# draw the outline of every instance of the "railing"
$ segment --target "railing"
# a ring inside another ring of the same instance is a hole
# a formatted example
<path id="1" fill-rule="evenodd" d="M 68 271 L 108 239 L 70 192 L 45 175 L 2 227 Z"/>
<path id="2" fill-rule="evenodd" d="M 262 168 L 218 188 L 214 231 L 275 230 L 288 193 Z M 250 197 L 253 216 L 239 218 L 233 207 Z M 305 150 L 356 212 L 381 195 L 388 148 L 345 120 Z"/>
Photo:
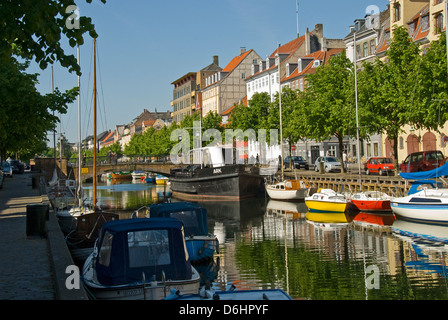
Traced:
<path id="1" fill-rule="evenodd" d="M 101 166 L 102 165 L 135 164 L 148 164 L 152 163 L 167 164 L 171 164 L 170 157 L 169 155 L 112 155 L 108 156 L 97 156 L 97 165 Z M 93 157 L 85 157 L 81 159 L 81 166 L 93 166 Z M 78 159 L 70 159 L 69 164 L 73 167 L 78 167 Z"/>

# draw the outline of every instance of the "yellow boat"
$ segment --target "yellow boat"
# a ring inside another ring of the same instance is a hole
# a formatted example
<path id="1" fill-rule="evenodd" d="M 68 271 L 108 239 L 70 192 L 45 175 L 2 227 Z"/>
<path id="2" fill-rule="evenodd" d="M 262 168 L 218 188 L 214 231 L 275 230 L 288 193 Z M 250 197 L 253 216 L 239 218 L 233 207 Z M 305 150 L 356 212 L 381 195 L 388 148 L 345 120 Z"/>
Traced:
<path id="1" fill-rule="evenodd" d="M 159 185 L 166 185 L 168 180 L 168 178 L 164 176 L 160 175 L 157 175 L 156 179 L 154 180 L 156 180 L 156 184 Z"/>
<path id="2" fill-rule="evenodd" d="M 348 201 L 344 195 L 336 192 L 330 189 L 319 189 L 317 193 L 315 193 L 311 196 L 305 198 L 305 203 L 308 208 L 309 212 L 316 213 L 344 213 L 349 205 Z"/>

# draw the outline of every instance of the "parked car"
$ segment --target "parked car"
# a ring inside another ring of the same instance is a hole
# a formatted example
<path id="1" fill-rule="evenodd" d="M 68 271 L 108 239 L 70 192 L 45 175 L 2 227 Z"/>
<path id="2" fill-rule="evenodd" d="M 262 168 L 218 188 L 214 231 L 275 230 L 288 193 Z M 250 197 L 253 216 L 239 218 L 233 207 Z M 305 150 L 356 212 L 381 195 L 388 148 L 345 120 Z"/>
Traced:
<path id="1" fill-rule="evenodd" d="M 285 169 L 286 169 L 290 168 L 291 160 L 292 162 L 292 168 L 301 169 L 299 168 L 304 168 L 305 170 L 309 170 L 309 165 L 308 163 L 303 157 L 299 156 L 293 156 L 291 157 L 289 156 L 285 158 L 283 164 Z"/>
<path id="2" fill-rule="evenodd" d="M 381 176 L 385 174 L 393 174 L 394 170 L 395 170 L 395 166 L 393 162 L 393 159 L 388 157 L 372 157 L 365 163 L 364 167 L 365 173 L 368 175 L 372 173 L 377 173 Z"/>
<path id="3" fill-rule="evenodd" d="M 2 167 L 2 171 L 5 177 L 6 176 L 13 177 L 13 169 L 9 162 L 4 162 Z"/>
<path id="4" fill-rule="evenodd" d="M 323 162 L 323 164 L 325 172 L 339 171 L 339 173 L 342 169 L 341 162 L 337 159 L 334 157 L 318 157 L 315 162 L 315 171 L 318 172 L 320 167 L 320 162 Z"/>
<path id="5" fill-rule="evenodd" d="M 24 173 L 24 169 L 25 167 L 23 163 L 22 163 L 18 160 L 10 160 L 12 159 L 6 161 L 12 166 L 13 172 L 13 173 L 17 173 L 21 174 Z"/>
<path id="6" fill-rule="evenodd" d="M 426 171 L 434 169 L 441 166 L 445 163 L 445 157 L 441 151 L 424 151 L 420 152 L 410 153 L 405 160 L 400 164 L 400 172 L 413 172 Z"/>

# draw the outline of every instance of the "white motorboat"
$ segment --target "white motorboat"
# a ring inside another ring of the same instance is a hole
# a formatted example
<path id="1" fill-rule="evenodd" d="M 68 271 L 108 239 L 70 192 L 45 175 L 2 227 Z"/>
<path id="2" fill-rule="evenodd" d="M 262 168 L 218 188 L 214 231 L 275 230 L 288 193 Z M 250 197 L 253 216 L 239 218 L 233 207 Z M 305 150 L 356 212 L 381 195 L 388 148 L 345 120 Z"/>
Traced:
<path id="1" fill-rule="evenodd" d="M 391 207 L 393 212 L 400 217 L 417 221 L 448 224 L 448 189 L 445 188 L 441 189 L 428 189 L 426 188 L 415 193 L 402 197 L 391 200 Z"/>
<path id="2" fill-rule="evenodd" d="M 302 180 L 287 180 L 273 184 L 266 185 L 266 190 L 270 198 L 276 200 L 286 200 L 284 201 L 293 200 L 303 200 L 309 196 L 313 194 L 313 188 L 306 181 Z"/>

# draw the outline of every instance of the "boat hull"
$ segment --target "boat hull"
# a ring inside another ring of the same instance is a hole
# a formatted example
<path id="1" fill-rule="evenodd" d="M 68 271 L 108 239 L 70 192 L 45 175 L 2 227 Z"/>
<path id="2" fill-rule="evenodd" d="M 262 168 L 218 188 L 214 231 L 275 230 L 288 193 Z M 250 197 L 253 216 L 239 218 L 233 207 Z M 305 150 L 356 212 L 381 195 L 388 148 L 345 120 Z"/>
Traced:
<path id="1" fill-rule="evenodd" d="M 277 190 L 267 185 L 266 190 L 268 194 L 268 195 L 271 199 L 278 200 L 282 200 L 286 201 L 291 200 L 303 200 L 306 198 L 305 197 L 309 196 L 309 189 L 289 190 Z"/>
<path id="2" fill-rule="evenodd" d="M 353 200 L 352 198 L 351 202 L 361 211 L 365 212 L 384 211 L 391 211 L 391 209 L 390 200 Z"/>
<path id="3" fill-rule="evenodd" d="M 305 200 L 305 203 L 308 208 L 309 212 L 316 213 L 344 213 L 348 207 L 348 203 L 343 203 L 327 201 Z"/>
<path id="4" fill-rule="evenodd" d="M 397 215 L 402 218 L 416 221 L 436 223 L 443 224 L 448 224 L 448 203 L 413 203 L 393 201 L 391 204 L 392 211 Z"/>
<path id="5" fill-rule="evenodd" d="M 136 283 L 127 285 L 113 286 L 104 286 L 98 283 L 96 280 L 94 269 L 90 266 L 92 263 L 90 256 L 85 265 L 83 272 L 83 281 L 95 299 L 104 300 L 160 300 L 164 299 L 170 294 L 172 289 L 176 290 L 189 295 L 199 293 L 200 277 L 198 272 L 192 266 L 192 275 L 191 279 L 183 280 L 173 280 L 146 282 L 144 286 L 142 283 Z"/>
<path id="6" fill-rule="evenodd" d="M 258 174 L 258 168 L 250 166 L 240 165 L 232 165 L 215 168 L 207 168 L 196 170 L 193 174 L 188 172 L 178 172 L 170 178 L 171 184 L 171 189 L 173 196 L 180 199 L 189 200 L 195 199 L 198 200 L 237 200 L 256 197 L 263 182 L 263 177 Z"/>

